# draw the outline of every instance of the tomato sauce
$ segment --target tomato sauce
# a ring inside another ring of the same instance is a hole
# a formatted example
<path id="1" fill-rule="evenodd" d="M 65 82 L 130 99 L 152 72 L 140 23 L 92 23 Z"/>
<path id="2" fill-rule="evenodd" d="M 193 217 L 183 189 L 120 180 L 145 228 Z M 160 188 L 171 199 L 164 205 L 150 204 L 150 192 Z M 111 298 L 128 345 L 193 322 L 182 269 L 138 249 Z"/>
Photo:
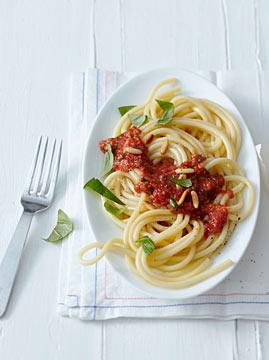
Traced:
<path id="1" fill-rule="evenodd" d="M 202 164 L 207 158 L 198 154 L 193 154 L 190 161 L 183 162 L 180 166 L 175 166 L 172 159 L 165 158 L 155 166 L 148 156 L 148 149 L 140 137 L 141 130 L 133 127 L 118 137 L 100 141 L 99 146 L 102 152 L 106 153 L 106 144 L 109 143 L 114 155 L 114 162 L 113 169 L 126 172 L 135 169 L 139 169 L 142 173 L 140 181 L 135 187 L 136 192 L 148 194 L 151 202 L 154 206 L 165 206 L 173 212 L 178 213 L 189 214 L 192 219 L 198 219 L 203 221 L 205 225 L 205 236 L 212 234 L 218 234 L 226 223 L 228 215 L 228 211 L 225 206 L 213 203 L 218 194 L 223 193 L 227 193 L 230 199 L 234 196 L 232 190 L 228 189 L 224 189 L 225 184 L 225 180 L 223 176 L 219 174 L 210 174 Z M 170 179 L 175 178 L 179 179 L 181 175 L 177 174 L 176 169 L 192 168 L 194 172 L 190 174 L 185 174 L 184 177 L 191 180 L 192 186 L 188 188 L 174 184 Z M 194 208 L 191 195 L 191 191 L 196 191 L 199 200 L 199 204 L 198 208 Z M 133 154 L 126 151 L 126 147 L 130 147 L 141 150 L 141 154 Z M 183 203 L 179 207 L 176 203 L 179 199 L 187 188 L 187 194 Z M 174 206 L 171 205 L 171 198 L 173 201 Z"/>
<path id="2" fill-rule="evenodd" d="M 133 127 L 121 135 L 115 138 L 110 138 L 99 142 L 99 146 L 100 150 L 104 153 L 106 152 L 106 144 L 110 144 L 112 151 L 114 155 L 114 161 L 113 170 L 119 170 L 126 172 L 132 170 L 136 168 L 138 169 L 143 168 L 148 161 L 148 151 L 147 147 L 143 142 L 139 135 L 141 134 L 141 130 L 135 127 Z M 125 151 L 125 147 L 130 147 L 138 149 L 142 151 L 142 154 L 139 155 L 130 153 Z"/>

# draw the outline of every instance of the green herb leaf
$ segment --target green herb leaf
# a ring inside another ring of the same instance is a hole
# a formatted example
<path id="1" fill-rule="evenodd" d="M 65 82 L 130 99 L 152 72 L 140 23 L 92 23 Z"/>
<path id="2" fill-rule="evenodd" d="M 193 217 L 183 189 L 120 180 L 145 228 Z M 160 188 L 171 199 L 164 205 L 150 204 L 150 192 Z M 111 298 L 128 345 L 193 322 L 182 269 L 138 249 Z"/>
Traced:
<path id="1" fill-rule="evenodd" d="M 111 145 L 107 143 L 106 146 L 107 150 L 105 154 L 104 163 L 102 174 L 102 176 L 104 176 L 106 175 L 112 170 L 114 161 L 114 156 L 111 147 Z"/>
<path id="2" fill-rule="evenodd" d="M 168 111 L 165 111 L 162 116 L 157 122 L 158 125 L 165 125 L 172 121 L 173 117 L 174 110 L 172 109 Z"/>
<path id="3" fill-rule="evenodd" d="M 181 186 L 184 187 L 188 188 L 192 186 L 192 181 L 189 179 L 184 179 L 172 178 L 171 181 L 176 184 Z"/>
<path id="4" fill-rule="evenodd" d="M 174 104 L 170 102 L 165 101 L 156 99 L 157 102 L 163 111 L 163 113 L 160 119 L 158 119 L 157 124 L 159 125 L 163 125 L 167 124 L 173 119 L 174 111 Z"/>
<path id="5" fill-rule="evenodd" d="M 113 201 L 121 205 L 124 205 L 124 203 L 117 197 L 96 178 L 92 178 L 84 185 L 84 189 L 88 190 L 92 190 L 105 197 L 108 199 Z"/>
<path id="6" fill-rule="evenodd" d="M 173 103 L 166 101 L 156 99 L 156 101 L 159 105 L 163 111 L 167 111 L 173 108 L 174 107 Z"/>
<path id="7" fill-rule="evenodd" d="M 131 114 L 130 113 L 129 118 L 133 125 L 139 128 L 141 126 L 148 120 L 148 116 L 146 115 L 139 115 Z"/>
<path id="8" fill-rule="evenodd" d="M 153 241 L 147 236 L 144 236 L 139 239 L 140 240 L 135 241 L 141 244 L 144 251 L 147 255 L 149 255 L 154 251 L 155 247 L 155 245 Z"/>
<path id="9" fill-rule="evenodd" d="M 137 105 L 131 105 L 127 106 L 122 106 L 118 108 L 119 112 L 120 112 L 121 116 L 125 115 L 128 111 L 135 107 Z"/>
<path id="10" fill-rule="evenodd" d="M 170 198 L 169 201 L 170 205 L 175 209 L 177 209 L 178 205 L 176 201 L 174 200 L 176 199 Z"/>
<path id="11" fill-rule="evenodd" d="M 122 219 L 123 217 L 124 210 L 123 208 L 119 208 L 115 206 L 112 205 L 109 201 L 105 201 L 104 206 L 106 210 L 107 211 L 111 214 L 115 216 L 119 219 Z"/>
<path id="12" fill-rule="evenodd" d="M 55 242 L 63 240 L 66 237 L 73 231 L 73 223 L 66 213 L 60 209 L 58 211 L 58 216 L 57 223 L 53 230 L 49 236 L 49 237 L 43 240 L 50 242 Z"/>

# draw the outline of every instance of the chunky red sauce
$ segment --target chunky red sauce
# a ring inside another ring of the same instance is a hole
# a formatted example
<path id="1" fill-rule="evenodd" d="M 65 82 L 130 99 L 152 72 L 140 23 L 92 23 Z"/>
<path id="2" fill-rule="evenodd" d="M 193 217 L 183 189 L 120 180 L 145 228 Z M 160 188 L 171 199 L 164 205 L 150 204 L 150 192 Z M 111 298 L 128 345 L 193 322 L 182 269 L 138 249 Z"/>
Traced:
<path id="1" fill-rule="evenodd" d="M 179 166 L 175 166 L 170 158 L 165 158 L 159 163 L 154 165 L 148 156 L 148 149 L 140 137 L 141 131 L 133 127 L 118 137 L 100 141 L 99 146 L 102 152 L 106 153 L 106 144 L 110 143 L 114 157 L 114 162 L 113 169 L 126 172 L 133 169 L 140 169 L 142 174 L 140 181 L 134 188 L 139 193 L 143 192 L 149 195 L 151 203 L 155 206 L 164 206 L 174 212 L 178 213 L 189 214 L 192 219 L 199 219 L 203 221 L 206 227 L 205 236 L 219 233 L 227 221 L 228 211 L 225 206 L 213 203 L 217 195 L 224 192 L 228 194 L 229 198 L 233 198 L 233 193 L 230 189 L 224 190 L 225 181 L 223 176 L 219 174 L 212 175 L 203 167 L 203 163 L 206 158 L 201 155 L 193 154 L 191 160 L 184 162 Z M 175 208 L 171 206 L 170 199 L 179 200 L 186 188 L 180 186 L 175 184 L 170 180 L 173 178 L 180 178 L 180 175 L 174 171 L 181 168 L 190 168 L 194 169 L 194 173 L 184 175 L 193 182 L 191 187 L 187 189 L 187 195 L 183 203 Z M 192 200 L 191 191 L 195 190 L 199 200 L 199 207 L 195 210 Z M 141 154 L 133 154 L 124 150 L 129 147 L 141 150 Z"/>
<path id="2" fill-rule="evenodd" d="M 115 138 L 110 138 L 99 142 L 99 146 L 100 150 L 104 153 L 106 152 L 106 145 L 108 142 L 111 146 L 112 151 L 114 155 L 114 161 L 113 170 L 120 170 L 126 172 L 136 168 L 141 169 L 149 161 L 147 153 L 148 151 L 147 146 L 143 142 L 139 136 L 142 131 L 137 128 L 133 127 L 121 135 Z M 142 155 L 132 154 L 125 151 L 125 147 L 130 147 L 138 149 L 142 151 Z"/>

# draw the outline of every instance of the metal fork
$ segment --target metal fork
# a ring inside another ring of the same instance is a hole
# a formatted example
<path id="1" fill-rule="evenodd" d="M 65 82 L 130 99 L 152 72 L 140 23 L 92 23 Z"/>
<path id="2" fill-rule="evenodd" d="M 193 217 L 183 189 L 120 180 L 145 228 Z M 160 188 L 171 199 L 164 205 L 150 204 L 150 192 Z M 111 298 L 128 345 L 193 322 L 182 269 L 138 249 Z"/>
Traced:
<path id="1" fill-rule="evenodd" d="M 62 141 L 54 139 L 50 155 L 48 155 L 48 137 L 40 136 L 38 144 L 26 186 L 21 197 L 21 203 L 24 209 L 13 236 L 9 244 L 1 264 L 0 265 L 0 317 L 5 313 L 13 286 L 25 242 L 31 223 L 34 214 L 46 209 L 51 205 L 53 198 L 59 170 L 62 150 Z"/>

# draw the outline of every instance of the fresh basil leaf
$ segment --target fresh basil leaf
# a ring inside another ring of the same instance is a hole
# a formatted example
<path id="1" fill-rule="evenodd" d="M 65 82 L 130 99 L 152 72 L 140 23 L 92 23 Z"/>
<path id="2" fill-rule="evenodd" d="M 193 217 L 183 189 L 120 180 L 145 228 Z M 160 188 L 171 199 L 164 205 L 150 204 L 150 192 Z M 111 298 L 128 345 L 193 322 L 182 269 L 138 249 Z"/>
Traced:
<path id="1" fill-rule="evenodd" d="M 54 228 L 48 238 L 44 239 L 46 241 L 51 242 L 55 242 L 63 240 L 66 237 L 73 231 L 73 223 L 66 213 L 60 209 L 58 211 L 58 217 L 56 226 Z"/>
<path id="2" fill-rule="evenodd" d="M 130 113 L 129 118 L 133 125 L 139 128 L 141 126 L 148 120 L 148 116 L 146 115 L 139 115 L 131 114 Z"/>
<path id="3" fill-rule="evenodd" d="M 114 156 L 111 147 L 111 145 L 107 143 L 106 146 L 107 150 L 105 154 L 104 160 L 104 164 L 103 169 L 102 176 L 104 176 L 106 175 L 112 170 L 114 162 Z"/>
<path id="4" fill-rule="evenodd" d="M 92 178 L 85 184 L 83 188 L 87 190 L 92 190 L 105 197 L 108 199 L 113 201 L 121 205 L 124 205 L 124 203 L 117 197 L 97 179 L 96 178 Z"/>
<path id="5" fill-rule="evenodd" d="M 163 111 L 167 111 L 173 108 L 174 108 L 174 104 L 170 102 L 156 99 L 156 101 L 159 105 Z"/>
<path id="6" fill-rule="evenodd" d="M 157 124 L 159 125 L 163 125 L 167 124 L 173 119 L 174 111 L 174 104 L 170 102 L 160 100 L 156 99 L 157 102 L 163 111 L 163 113 L 160 119 L 158 119 Z"/>
<path id="7" fill-rule="evenodd" d="M 171 181 L 177 185 L 181 185 L 180 186 L 188 188 L 192 186 L 192 181 L 189 179 L 184 179 L 172 178 Z"/>
<path id="8" fill-rule="evenodd" d="M 153 241 L 148 236 L 144 236 L 137 240 L 136 242 L 140 243 L 142 246 L 144 252 L 148 255 L 149 255 L 154 251 L 155 247 L 155 245 Z"/>
<path id="9" fill-rule="evenodd" d="M 104 206 L 106 210 L 107 211 L 111 214 L 115 216 L 119 219 L 122 219 L 123 217 L 124 210 L 123 208 L 119 208 L 112 205 L 109 201 L 105 201 Z"/>
<path id="10" fill-rule="evenodd" d="M 172 121 L 173 117 L 174 111 L 173 109 L 166 111 L 163 113 L 161 118 L 159 120 L 158 118 L 157 124 L 160 125 L 165 125 Z"/>
<path id="11" fill-rule="evenodd" d="M 137 105 L 131 105 L 127 106 L 122 106 L 118 108 L 119 112 L 120 112 L 121 116 L 125 115 L 128 111 L 135 107 Z"/>
<path id="12" fill-rule="evenodd" d="M 170 205 L 175 209 L 179 208 L 178 207 L 178 205 L 176 201 L 174 200 L 176 199 L 170 198 L 169 201 Z"/>

